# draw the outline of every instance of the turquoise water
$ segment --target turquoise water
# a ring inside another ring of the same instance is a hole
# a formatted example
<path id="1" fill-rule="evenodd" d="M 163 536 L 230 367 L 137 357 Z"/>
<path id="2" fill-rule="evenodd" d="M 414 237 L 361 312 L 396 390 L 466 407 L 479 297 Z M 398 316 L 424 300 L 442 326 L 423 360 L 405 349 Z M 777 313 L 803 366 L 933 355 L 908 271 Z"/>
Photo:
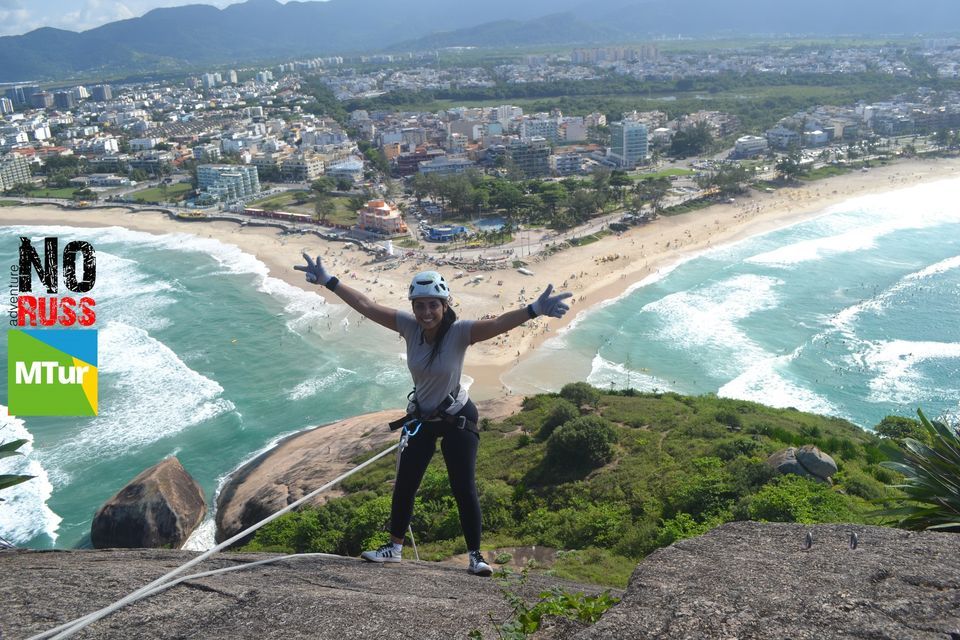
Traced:
<path id="1" fill-rule="evenodd" d="M 95 510 L 140 471 L 173 454 L 204 489 L 209 505 L 223 477 L 282 435 L 353 415 L 403 405 L 410 383 L 396 336 L 366 321 L 357 326 L 357 314 L 266 275 L 266 267 L 254 258 L 219 242 L 184 234 L 157 236 L 116 228 L 92 230 L 60 227 L 0 228 L 0 264 L 15 264 L 20 235 L 29 235 L 40 248 L 43 236 L 89 241 L 97 251 L 97 282 L 94 288 L 99 336 L 99 415 L 91 418 L 0 418 L 0 441 L 22 437 L 32 440 L 27 457 L 0 460 L 0 471 L 36 474 L 35 479 L 4 491 L 0 511 L 0 536 L 31 548 L 70 547 L 84 542 Z M 4 331 L 0 357 L 6 360 L 6 335 Z"/>
<path id="2" fill-rule="evenodd" d="M 402 405 L 410 384 L 398 338 L 337 305 L 266 276 L 266 267 L 250 255 L 215 241 L 184 234 L 157 236 L 118 229 L 0 228 L 0 265 L 15 263 L 19 235 L 88 240 L 98 254 L 97 301 L 100 367 L 100 415 L 93 418 L 0 418 L 0 440 L 31 439 L 27 457 L 0 459 L 0 473 L 32 473 L 37 478 L 2 492 L 0 536 L 30 548 L 69 547 L 84 543 L 95 510 L 140 471 L 174 454 L 203 488 L 209 505 L 225 475 L 284 435 L 351 415 Z M 814 220 L 707 252 L 663 272 L 622 297 L 587 312 L 503 380 L 517 392 L 551 391 L 576 378 L 600 386 L 712 393 L 840 416 L 868 428 L 888 414 L 912 415 L 919 405 L 931 415 L 957 410 L 960 389 L 960 207 L 952 203 L 960 181 L 948 181 L 847 202 Z M 7 357 L 4 332 L 0 357 Z M 209 518 L 203 532 L 212 540 Z"/>
<path id="3" fill-rule="evenodd" d="M 518 391 L 556 390 L 566 380 L 550 378 L 545 372 L 569 372 L 599 387 L 671 390 L 691 394 L 709 393 L 843 417 L 869 429 L 887 414 L 914 415 L 919 406 L 929 415 L 956 412 L 960 398 L 960 237 L 959 181 L 950 180 L 848 201 L 807 222 L 703 253 L 659 274 L 622 297 L 582 314 L 565 332 L 547 342 L 544 349 L 507 375 L 504 382 Z"/>

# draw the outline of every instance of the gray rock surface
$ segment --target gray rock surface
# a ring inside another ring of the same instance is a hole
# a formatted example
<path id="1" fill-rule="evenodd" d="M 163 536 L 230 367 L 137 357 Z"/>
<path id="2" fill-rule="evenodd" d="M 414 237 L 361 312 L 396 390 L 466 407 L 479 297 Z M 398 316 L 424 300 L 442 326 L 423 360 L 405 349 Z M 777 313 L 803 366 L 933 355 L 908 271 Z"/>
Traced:
<path id="1" fill-rule="evenodd" d="M 819 478 L 830 479 L 838 470 L 837 465 L 833 458 L 813 445 L 809 444 L 798 448 L 795 455 L 798 462 L 811 474 Z"/>
<path id="2" fill-rule="evenodd" d="M 141 473 L 99 508 L 91 524 L 91 542 L 95 548 L 134 548 L 181 547 L 206 514 L 206 505 L 202 489 L 183 467 L 177 458 L 169 457 Z"/>
<path id="3" fill-rule="evenodd" d="M 301 556 L 271 564 L 203 578 L 193 579 L 124 608 L 73 637 L 124 640 L 133 638 L 219 640 L 266 639 L 395 640 L 466 638 L 472 629 L 480 629 L 485 639 L 498 638 L 490 617 L 499 624 L 511 618 L 511 609 L 494 580 L 468 575 L 465 566 L 404 560 L 401 564 L 381 565 L 335 556 Z M 165 550 L 131 550 L 25 551 L 0 551 L 0 628 L 3 640 L 18 640 L 45 631 L 114 602 L 198 555 L 194 552 Z M 600 592 L 599 588 L 533 575 L 518 593 L 533 603 L 538 593 L 556 585 L 571 591 Z M 187 570 L 191 574 L 279 555 L 224 553 Z"/>
<path id="4" fill-rule="evenodd" d="M 681 541 L 646 558 L 634 571 L 622 602 L 606 612 L 597 625 L 565 637 L 569 640 L 710 639 L 826 639 L 953 640 L 960 637 L 960 534 L 916 532 L 859 525 L 816 525 L 739 523 L 726 524 L 700 537 Z M 813 544 L 808 551 L 803 549 L 806 532 L 812 532 Z M 860 540 L 856 549 L 851 549 L 848 538 L 855 532 Z"/>
<path id="5" fill-rule="evenodd" d="M 838 470 L 836 464 L 830 456 L 813 445 L 805 445 L 799 448 L 790 447 L 777 452 L 768 457 L 767 464 L 783 474 L 794 474 L 816 480 L 823 483 L 832 484 L 831 476 Z"/>
<path id="6" fill-rule="evenodd" d="M 216 542 L 222 542 L 304 496 L 355 466 L 351 461 L 361 454 L 380 449 L 396 442 L 399 436 L 387 428 L 387 423 L 402 416 L 404 411 L 393 410 L 366 414 L 295 434 L 283 440 L 276 446 L 234 472 L 218 494 L 216 508 Z M 481 417 L 498 420 L 520 410 L 521 396 L 477 402 Z M 320 504 L 340 493 L 334 488 L 316 497 L 311 503 Z"/>

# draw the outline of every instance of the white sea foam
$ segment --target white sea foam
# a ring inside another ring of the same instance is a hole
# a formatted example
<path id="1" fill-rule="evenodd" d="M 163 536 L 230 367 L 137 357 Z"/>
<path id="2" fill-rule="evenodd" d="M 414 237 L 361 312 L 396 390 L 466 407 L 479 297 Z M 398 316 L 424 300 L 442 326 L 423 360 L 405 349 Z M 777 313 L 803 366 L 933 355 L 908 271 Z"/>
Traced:
<path id="1" fill-rule="evenodd" d="M 935 360 L 960 359 L 960 343 L 950 343 L 927 341 L 892 340 L 886 341 L 866 342 L 866 349 L 850 359 L 861 366 L 869 373 L 875 374 L 868 383 L 870 391 L 869 400 L 873 402 L 904 404 L 916 403 L 926 398 L 940 399 L 952 395 L 956 395 L 956 389 L 931 389 L 931 381 L 917 368 L 922 364 Z"/>
<path id="2" fill-rule="evenodd" d="M 610 361 L 597 354 L 595 355 L 591 364 L 591 371 L 586 380 L 589 384 L 602 389 L 612 388 L 623 389 L 631 388 L 641 391 L 667 391 L 672 390 L 671 385 L 666 381 L 651 375 L 647 372 L 634 370 L 622 364 Z"/>
<path id="3" fill-rule="evenodd" d="M 753 363 L 741 374 L 719 388 L 717 396 L 752 401 L 780 408 L 792 407 L 804 411 L 827 415 L 839 415 L 839 409 L 827 399 L 806 387 L 785 377 L 782 370 L 800 354 L 800 348 L 791 354 L 766 358 Z"/>
<path id="4" fill-rule="evenodd" d="M 859 197 L 829 208 L 827 214 L 806 225 L 818 236 L 746 258 L 744 262 L 776 266 L 793 266 L 803 262 L 822 259 L 826 256 L 859 251 L 874 247 L 879 238 L 901 230 L 926 228 L 960 220 L 960 211 L 954 205 L 957 180 L 948 180 L 874 195 Z M 918 209 L 916 202 L 923 202 L 923 207 Z"/>
<path id="5" fill-rule="evenodd" d="M 895 284 L 873 297 L 846 308 L 842 310 L 828 320 L 832 325 L 847 336 L 852 338 L 854 331 L 854 322 L 864 312 L 879 312 L 886 308 L 894 297 L 922 284 L 929 278 L 960 268 L 960 256 L 955 256 L 940 261 L 915 272 L 905 275 Z"/>
<path id="6" fill-rule="evenodd" d="M 45 533 L 55 543 L 57 536 L 57 530 L 62 519 L 47 506 L 53 487 L 44 468 L 33 449 L 33 436 L 27 429 L 23 420 L 8 415 L 8 408 L 0 404 L 0 444 L 22 439 L 28 441 L 17 450 L 23 455 L 0 458 L 0 474 L 28 475 L 35 476 L 26 482 L 4 489 L 0 495 L 4 499 L 0 504 L 0 537 L 14 544 L 22 544 Z"/>
<path id="7" fill-rule="evenodd" d="M 105 397 L 103 386 L 110 385 L 110 401 L 102 404 L 100 414 L 82 425 L 75 434 L 62 440 L 56 447 L 43 452 L 43 461 L 48 468 L 65 471 L 85 460 L 115 457 L 133 451 L 234 409 L 233 403 L 221 397 L 223 390 L 219 384 L 190 369 L 173 351 L 141 329 L 117 322 L 109 322 L 101 330 L 99 344 L 101 398 Z"/>
<path id="8" fill-rule="evenodd" d="M 333 385 L 337 385 L 357 376 L 357 372 L 352 370 L 341 367 L 337 367 L 333 372 L 306 380 L 300 383 L 287 393 L 287 399 L 293 401 L 299 400 L 314 396 Z"/>
<path id="9" fill-rule="evenodd" d="M 774 277 L 743 274 L 698 290 L 677 292 L 645 305 L 641 311 L 656 314 L 661 322 L 657 338 L 691 351 L 709 351 L 721 376 L 738 375 L 745 366 L 768 357 L 767 353 L 737 326 L 738 322 L 759 311 L 776 307 L 779 299 L 775 289 L 783 282 Z"/>

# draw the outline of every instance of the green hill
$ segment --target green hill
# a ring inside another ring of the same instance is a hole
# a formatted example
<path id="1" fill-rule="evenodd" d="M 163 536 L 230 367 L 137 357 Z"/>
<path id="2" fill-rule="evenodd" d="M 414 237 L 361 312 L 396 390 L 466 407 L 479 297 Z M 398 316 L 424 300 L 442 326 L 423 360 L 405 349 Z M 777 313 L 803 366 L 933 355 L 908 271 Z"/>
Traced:
<path id="1" fill-rule="evenodd" d="M 712 396 L 689 397 L 676 394 L 602 393 L 581 382 L 565 387 L 562 395 L 541 395 L 525 399 L 523 411 L 499 423 L 483 423 L 477 475 L 484 522 L 484 549 L 533 544 L 579 552 L 566 554 L 552 569 L 560 576 L 623 586 L 638 559 L 679 539 L 698 535 L 726 521 L 743 520 L 812 523 L 879 523 L 871 513 L 896 491 L 886 486 L 895 476 L 877 464 L 885 459 L 878 446 L 881 439 L 844 420 Z M 246 550 L 320 551 L 352 555 L 385 542 L 395 461 L 391 458 L 343 482 L 347 495 L 321 507 L 287 515 L 261 529 Z M 437 454 L 418 493 L 413 525 L 422 556 L 437 559 L 464 552 L 456 508 L 448 486 L 442 456 Z M 832 486 L 791 475 L 780 476 L 764 463 L 769 455 L 785 447 L 813 444 L 834 458 L 839 468 Z"/>

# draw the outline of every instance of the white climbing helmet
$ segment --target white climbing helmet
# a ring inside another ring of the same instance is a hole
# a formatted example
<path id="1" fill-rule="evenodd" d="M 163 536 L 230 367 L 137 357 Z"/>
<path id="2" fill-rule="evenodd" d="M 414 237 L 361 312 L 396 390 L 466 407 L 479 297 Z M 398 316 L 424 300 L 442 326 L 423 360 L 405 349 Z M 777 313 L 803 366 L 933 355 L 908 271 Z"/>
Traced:
<path id="1" fill-rule="evenodd" d="M 449 299 L 450 295 L 449 288 L 443 276 L 439 273 L 435 271 L 425 271 L 414 276 L 409 287 L 408 299 L 413 300 L 419 298 L 424 298 L 428 297 L 433 298 Z"/>

